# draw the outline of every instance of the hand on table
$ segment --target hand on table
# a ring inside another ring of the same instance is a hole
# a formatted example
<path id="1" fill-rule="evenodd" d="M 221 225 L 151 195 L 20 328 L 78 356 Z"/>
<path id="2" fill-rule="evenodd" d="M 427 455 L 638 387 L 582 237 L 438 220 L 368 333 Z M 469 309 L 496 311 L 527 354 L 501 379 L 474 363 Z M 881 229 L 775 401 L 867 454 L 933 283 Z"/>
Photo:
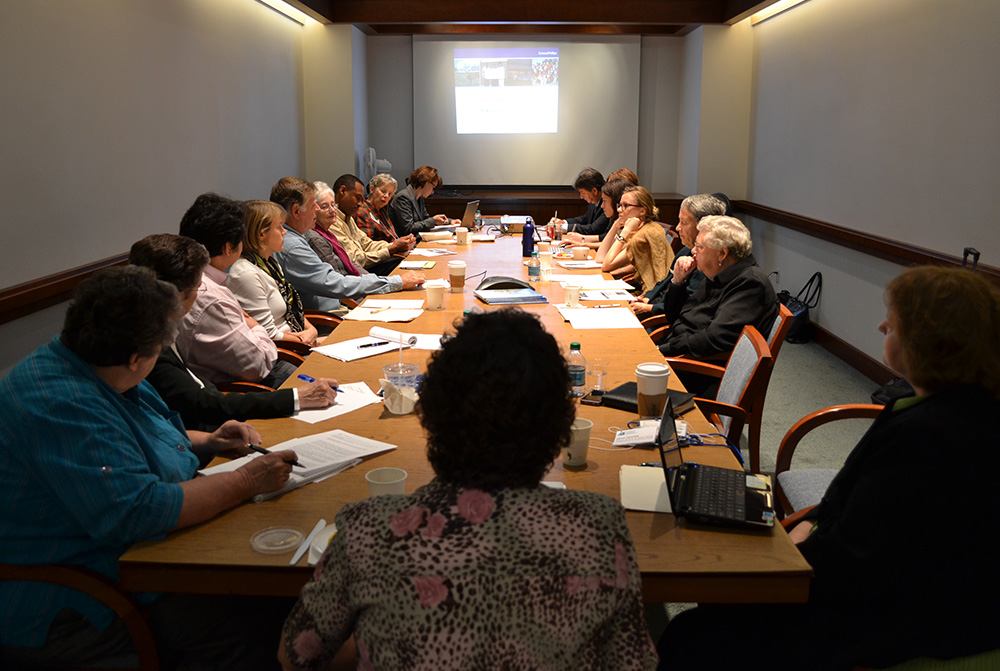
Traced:
<path id="1" fill-rule="evenodd" d="M 436 225 L 446 225 L 449 220 L 447 216 L 443 214 L 434 215 L 433 219 L 435 220 Z"/>
<path id="2" fill-rule="evenodd" d="M 243 480 L 247 490 L 251 492 L 250 496 L 267 493 L 278 490 L 286 483 L 292 470 L 291 462 L 298 458 L 293 450 L 281 450 L 265 455 L 261 455 L 235 471 Z"/>
<path id="3" fill-rule="evenodd" d="M 563 238 L 561 244 L 567 245 L 566 244 L 578 245 L 585 244 L 585 240 L 583 235 L 575 232 L 568 232 L 563 235 Z"/>
<path id="4" fill-rule="evenodd" d="M 415 271 L 405 271 L 400 274 L 403 283 L 402 287 L 404 290 L 414 288 L 421 285 L 425 282 L 425 274 Z"/>
<path id="5" fill-rule="evenodd" d="M 642 318 L 652 313 L 652 305 L 648 304 L 648 302 L 643 302 L 644 298 L 631 303 L 630 307 L 636 316 Z"/>
<path id="6" fill-rule="evenodd" d="M 398 238 L 389 245 L 388 249 L 390 256 L 404 256 L 410 252 L 414 247 L 416 243 L 416 239 L 414 235 L 411 234 L 406 236 Z"/>
<path id="7" fill-rule="evenodd" d="M 247 444 L 261 445 L 262 438 L 255 428 L 249 424 L 235 420 L 229 420 L 213 432 L 207 435 L 206 446 L 214 453 L 233 451 L 244 451 Z"/>
<path id="8" fill-rule="evenodd" d="M 339 385 L 338 380 L 325 378 L 321 378 L 314 381 L 298 387 L 298 391 L 299 405 L 300 409 L 321 409 L 326 408 L 335 403 L 337 392 L 333 389 Z"/>

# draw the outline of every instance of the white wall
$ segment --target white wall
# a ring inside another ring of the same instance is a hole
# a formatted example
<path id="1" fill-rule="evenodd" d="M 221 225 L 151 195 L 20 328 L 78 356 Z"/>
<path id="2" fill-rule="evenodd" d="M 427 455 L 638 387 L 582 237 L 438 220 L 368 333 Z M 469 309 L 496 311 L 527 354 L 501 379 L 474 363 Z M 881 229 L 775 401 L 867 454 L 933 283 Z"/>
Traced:
<path id="1" fill-rule="evenodd" d="M 265 6 L 248 0 L 149 0 L 129 2 L 90 0 L 83 2 L 5 2 L 0 27 L 0 157 L 0 213 L 6 253 L 0 267 L 0 289 L 126 252 L 134 241 L 150 233 L 176 232 L 180 217 L 198 194 L 212 190 L 240 199 L 265 198 L 277 177 L 303 171 L 300 69 L 302 28 Z M 59 331 L 65 306 L 58 306 L 0 327 L 0 372 Z"/>
<path id="2" fill-rule="evenodd" d="M 990 0 L 940 3 L 929 0 L 812 0 L 753 28 L 755 43 L 753 129 L 749 199 L 761 204 L 959 256 L 966 244 L 979 248 L 987 265 L 1000 265 L 1000 235 L 988 223 L 995 208 L 994 192 L 1000 181 L 1000 122 L 996 112 L 1000 105 L 1000 44 L 992 33 L 1000 21 L 1000 3 Z M 761 242 L 758 259 L 767 270 L 781 269 L 782 287 L 797 290 L 815 269 L 824 271 L 824 294 L 817 317 L 823 327 L 878 360 L 881 356 L 881 339 L 873 328 L 884 312 L 882 294 L 885 283 L 901 271 L 901 267 L 806 236 L 751 220 L 750 227 Z"/>
<path id="3" fill-rule="evenodd" d="M 698 28 L 684 38 L 681 65 L 681 79 L 679 137 L 677 159 L 677 187 L 674 191 L 684 194 L 698 193 L 698 141 L 700 134 L 702 75 L 702 51 L 704 28 Z"/>
<path id="4" fill-rule="evenodd" d="M 676 192 L 677 182 L 681 96 L 681 61 L 683 50 L 683 40 L 671 37 L 643 37 L 641 44 L 639 114 L 638 166 L 627 166 L 635 170 L 643 184 L 653 192 Z M 608 167 L 612 169 L 622 166 Z"/>
<path id="5" fill-rule="evenodd" d="M 354 28 L 348 25 L 325 25 L 313 23 L 304 28 L 304 45 L 302 62 L 305 172 L 294 174 L 307 179 L 324 181 L 330 184 L 340 175 L 355 170 L 355 132 L 356 128 L 355 97 L 355 59 Z M 363 58 L 363 48 L 359 57 Z"/>
<path id="6" fill-rule="evenodd" d="M 378 157 L 388 160 L 393 165 L 392 173 L 401 186 L 415 167 L 413 148 L 413 88 L 412 65 L 412 36 L 369 36 L 368 41 L 367 76 L 368 86 L 368 124 L 370 144 L 376 149 Z"/>
<path id="7" fill-rule="evenodd" d="M 6 287 L 122 253 L 137 239 L 149 233 L 175 231 L 182 213 L 198 194 L 212 189 L 238 198 L 265 197 L 277 174 L 301 170 L 298 58 L 301 28 L 262 5 L 244 0 L 187 0 L 131 2 L 93 0 L 86 2 L 6 2 L 0 24 L 0 120 L 0 189 L 7 252 L 0 267 L 0 287 Z"/>

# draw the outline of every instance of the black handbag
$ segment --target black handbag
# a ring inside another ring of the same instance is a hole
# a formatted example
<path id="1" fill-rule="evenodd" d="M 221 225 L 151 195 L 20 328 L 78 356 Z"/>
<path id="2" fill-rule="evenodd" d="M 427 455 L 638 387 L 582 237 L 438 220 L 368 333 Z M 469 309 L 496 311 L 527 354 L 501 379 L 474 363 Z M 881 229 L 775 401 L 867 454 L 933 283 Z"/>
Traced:
<path id="1" fill-rule="evenodd" d="M 810 320 L 809 310 L 817 308 L 822 288 L 822 276 L 820 272 L 815 272 L 799 292 L 794 297 L 786 289 L 777 294 L 778 300 L 792 312 L 792 321 L 785 339 L 789 343 L 806 343 L 811 339 L 813 329 Z"/>

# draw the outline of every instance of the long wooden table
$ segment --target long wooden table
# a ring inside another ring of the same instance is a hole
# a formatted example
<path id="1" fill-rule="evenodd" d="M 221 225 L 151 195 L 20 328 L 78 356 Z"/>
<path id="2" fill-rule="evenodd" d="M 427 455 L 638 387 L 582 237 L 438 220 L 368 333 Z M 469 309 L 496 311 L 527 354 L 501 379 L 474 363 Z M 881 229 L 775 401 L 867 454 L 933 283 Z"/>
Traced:
<path id="1" fill-rule="evenodd" d="M 267 502 L 241 505 L 205 523 L 169 534 L 165 540 L 136 544 L 120 560 L 120 578 L 124 588 L 142 591 L 268 595 L 296 595 L 312 571 L 304 558 L 295 566 L 288 566 L 289 555 L 264 555 L 252 550 L 249 539 L 256 531 L 273 526 L 295 526 L 307 533 L 321 517 L 331 523 L 341 506 L 368 496 L 364 475 L 371 468 L 390 465 L 407 470 L 406 492 L 411 492 L 434 477 L 425 455 L 424 433 L 414 415 L 393 416 L 378 403 L 314 425 L 291 418 L 253 421 L 269 446 L 287 439 L 337 428 L 399 446 L 396 450 L 369 458 L 357 467 L 320 483 L 311 484 Z M 668 514 L 628 512 L 628 522 L 638 556 L 645 599 L 650 602 L 805 602 L 811 570 L 782 529 L 745 531 L 689 525 Z M 409 333 L 447 333 L 467 309 L 498 309 L 485 306 L 472 296 L 477 273 L 526 277 L 518 238 L 502 238 L 494 243 L 474 243 L 467 247 L 447 246 L 468 262 L 465 293 L 448 293 L 443 311 L 428 311 L 412 322 L 385 326 Z M 642 329 L 573 330 L 550 304 L 521 307 L 540 316 L 546 328 L 568 349 L 569 341 L 579 341 L 584 356 L 607 358 L 609 388 L 632 379 L 638 362 L 663 360 Z M 623 427 L 635 416 L 612 408 L 580 406 L 577 412 L 594 423 L 587 467 L 581 470 L 564 469 L 558 459 L 545 479 L 564 482 L 568 488 L 589 490 L 619 498 L 619 466 L 624 465 L 656 460 L 653 450 L 600 451 L 598 438 L 611 439 L 610 427 Z M 377 391 L 383 365 L 399 360 L 396 352 L 345 363 L 316 354 L 309 357 L 301 371 L 315 377 L 332 377 L 344 383 L 363 381 Z M 685 448 L 686 460 L 733 468 L 739 467 L 733 455 L 724 447 Z M 343 340 L 367 335 L 371 322 L 344 321 L 330 337 Z M 542 282 L 537 287 L 553 303 L 563 302 L 559 283 Z M 402 360 L 425 366 L 430 351 L 404 350 Z M 698 411 L 685 415 L 695 431 L 709 431 L 710 425 Z M 447 277 L 447 261 L 454 256 L 441 256 L 427 278 Z M 377 298 L 421 298 L 422 290 Z M 669 386 L 683 389 L 673 375 Z M 288 380 L 287 385 L 304 384 L 299 380 Z M 455 421 L 476 421 L 474 416 Z"/>

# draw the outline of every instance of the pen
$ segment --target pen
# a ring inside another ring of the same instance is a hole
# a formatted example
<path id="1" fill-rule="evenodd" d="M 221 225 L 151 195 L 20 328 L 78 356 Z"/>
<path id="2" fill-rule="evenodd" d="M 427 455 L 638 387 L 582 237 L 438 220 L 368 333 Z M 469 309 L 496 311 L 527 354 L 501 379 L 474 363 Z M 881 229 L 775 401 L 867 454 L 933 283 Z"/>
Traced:
<path id="1" fill-rule="evenodd" d="M 594 306 L 590 306 L 594 309 L 611 308 L 620 307 L 617 305 L 598 305 Z"/>
<path id="2" fill-rule="evenodd" d="M 389 341 L 380 341 L 378 342 L 369 343 L 363 344 L 358 346 L 359 349 L 362 348 L 372 347 L 390 344 Z"/>
<path id="3" fill-rule="evenodd" d="M 297 378 L 310 383 L 317 381 L 313 377 L 303 374 L 299 374 Z M 345 393 L 338 387 L 331 387 L 332 390 L 338 393 Z"/>
<path id="4" fill-rule="evenodd" d="M 381 312 L 389 309 L 389 307 L 379 307 L 375 308 L 367 308 L 370 312 L 370 314 L 373 314 Z"/>
<path id="5" fill-rule="evenodd" d="M 267 455 L 272 453 L 270 451 L 262 447 L 252 444 L 246 444 L 246 448 L 252 451 L 262 454 Z M 305 468 L 303 464 L 302 464 L 294 460 L 288 463 L 301 468 Z"/>

